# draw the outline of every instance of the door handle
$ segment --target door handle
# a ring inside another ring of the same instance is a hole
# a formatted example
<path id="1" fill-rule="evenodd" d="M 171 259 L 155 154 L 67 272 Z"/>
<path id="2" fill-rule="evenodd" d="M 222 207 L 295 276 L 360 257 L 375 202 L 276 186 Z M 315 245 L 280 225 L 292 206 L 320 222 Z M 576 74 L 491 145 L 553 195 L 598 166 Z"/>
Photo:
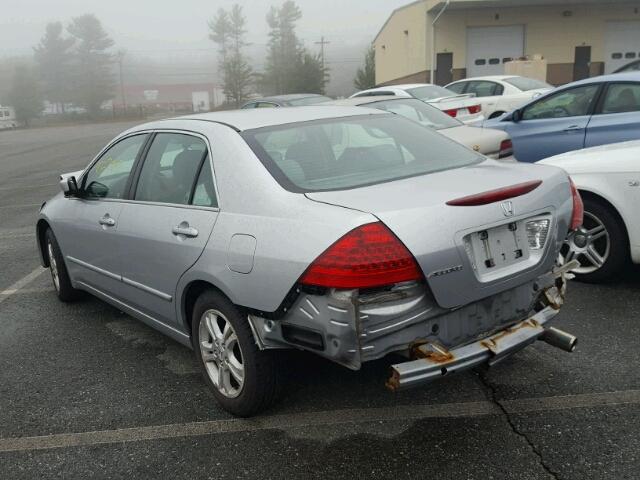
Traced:
<path id="1" fill-rule="evenodd" d="M 564 132 L 570 132 L 568 133 L 580 131 L 584 129 L 584 128 L 578 125 L 574 125 L 570 126 L 565 129 L 564 128 Z"/>
<path id="2" fill-rule="evenodd" d="M 199 233 L 197 229 L 190 226 L 185 222 L 175 227 L 173 227 L 172 232 L 175 235 L 182 235 L 186 237 L 197 237 Z"/>
<path id="3" fill-rule="evenodd" d="M 107 214 L 106 215 L 101 218 L 100 217 L 99 224 L 101 225 L 111 227 L 116 225 L 116 221 Z"/>

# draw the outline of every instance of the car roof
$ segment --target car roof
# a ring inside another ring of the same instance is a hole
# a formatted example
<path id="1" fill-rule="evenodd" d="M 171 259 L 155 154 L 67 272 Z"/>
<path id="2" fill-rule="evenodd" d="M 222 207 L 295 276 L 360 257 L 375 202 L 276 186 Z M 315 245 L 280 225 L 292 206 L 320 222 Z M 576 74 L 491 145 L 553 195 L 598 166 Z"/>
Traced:
<path id="1" fill-rule="evenodd" d="M 301 93 L 299 94 L 294 94 L 278 95 L 252 99 L 249 103 L 259 102 L 263 101 L 268 102 L 287 102 L 292 100 L 296 100 L 306 98 L 318 97 L 322 97 L 324 95 L 316 94 L 307 94 Z"/>
<path id="2" fill-rule="evenodd" d="M 594 77 L 589 78 L 570 83 L 561 87 L 574 86 L 578 85 L 596 83 L 616 81 L 640 81 L 640 71 L 633 71 L 631 72 L 624 72 L 605 75 Z"/>
<path id="3" fill-rule="evenodd" d="M 169 121 L 174 122 L 191 122 L 195 121 L 220 123 L 231 127 L 238 131 L 309 121 L 352 116 L 360 116 L 387 113 L 376 109 L 368 109 L 360 107 L 336 106 L 302 106 L 304 107 L 265 109 L 251 109 L 224 111 L 187 115 L 149 123 L 136 127 L 136 131 L 145 128 L 152 129 L 163 128 L 163 122 Z"/>
<path id="4" fill-rule="evenodd" d="M 469 81 L 480 81 L 484 80 L 491 81 L 502 81 L 511 78 L 522 77 L 518 75 L 492 75 L 490 76 L 484 76 L 472 77 L 459 80 L 451 83 L 455 83 Z"/>

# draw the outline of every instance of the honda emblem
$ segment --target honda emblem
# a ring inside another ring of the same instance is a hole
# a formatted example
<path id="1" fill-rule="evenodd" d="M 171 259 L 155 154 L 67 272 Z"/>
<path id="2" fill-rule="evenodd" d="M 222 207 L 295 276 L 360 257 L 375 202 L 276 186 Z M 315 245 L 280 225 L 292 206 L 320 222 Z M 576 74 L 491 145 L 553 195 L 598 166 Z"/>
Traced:
<path id="1" fill-rule="evenodd" d="M 511 217 L 514 215 L 514 211 L 513 204 L 511 201 L 506 201 L 501 204 L 502 209 L 505 216 L 506 217 Z"/>

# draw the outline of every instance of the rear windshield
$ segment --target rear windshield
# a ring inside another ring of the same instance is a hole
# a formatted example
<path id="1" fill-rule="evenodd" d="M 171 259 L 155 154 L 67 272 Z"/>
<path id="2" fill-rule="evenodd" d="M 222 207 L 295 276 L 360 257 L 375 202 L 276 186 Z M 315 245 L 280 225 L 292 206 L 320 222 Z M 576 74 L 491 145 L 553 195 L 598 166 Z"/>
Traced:
<path id="1" fill-rule="evenodd" d="M 316 96 L 301 98 L 290 100 L 289 99 L 286 103 L 292 106 L 306 106 L 318 104 L 327 102 L 332 100 L 331 98 L 324 96 Z"/>
<path id="2" fill-rule="evenodd" d="M 538 89 L 553 88 L 552 86 L 542 81 L 535 79 L 523 77 L 513 77 L 504 79 L 505 82 L 510 84 L 522 91 L 528 91 Z"/>
<path id="3" fill-rule="evenodd" d="M 336 118 L 249 130 L 241 134 L 271 174 L 285 189 L 295 192 L 310 192 L 347 189 L 380 183 L 462 167 L 484 161 L 483 157 L 443 136 L 408 119 L 392 114 L 373 115 Z"/>
<path id="4" fill-rule="evenodd" d="M 374 102 L 360 105 L 366 107 L 375 108 L 397 114 L 409 119 L 417 122 L 424 126 L 438 130 L 461 126 L 461 122 L 450 116 L 440 110 L 417 99 L 407 98 L 398 99 Z"/>
<path id="5" fill-rule="evenodd" d="M 445 88 L 433 85 L 428 85 L 419 87 L 407 89 L 407 92 L 412 95 L 412 96 L 421 100 L 430 100 L 438 98 L 454 96 L 459 95 L 452 91 Z"/>

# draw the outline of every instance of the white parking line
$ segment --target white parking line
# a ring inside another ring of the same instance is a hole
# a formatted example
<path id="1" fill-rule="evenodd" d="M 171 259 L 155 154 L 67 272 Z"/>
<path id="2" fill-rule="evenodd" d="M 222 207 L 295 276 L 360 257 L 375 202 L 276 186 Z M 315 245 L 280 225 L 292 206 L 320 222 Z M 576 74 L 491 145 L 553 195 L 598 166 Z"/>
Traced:
<path id="1" fill-rule="evenodd" d="M 42 267 L 38 267 L 33 271 L 22 278 L 10 286 L 6 289 L 0 292 L 0 303 L 18 292 L 37 278 L 44 272 L 47 270 Z"/>
<path id="2" fill-rule="evenodd" d="M 53 186 L 57 186 L 57 184 L 42 184 L 40 185 L 21 185 L 17 186 L 17 185 L 6 187 L 0 187 L 0 190 L 10 190 L 19 189 L 30 188 L 28 189 L 47 187 Z"/>
<path id="3" fill-rule="evenodd" d="M 15 209 L 22 208 L 39 207 L 42 205 L 40 204 L 19 204 L 17 205 L 4 205 L 0 206 L 0 209 L 6 209 L 17 208 Z"/>
<path id="4" fill-rule="evenodd" d="M 259 417 L 251 419 L 238 419 L 197 422 L 152 426 L 28 437 L 0 438 L 0 452 L 28 451 L 57 448 L 79 447 L 126 442 L 133 442 L 184 437 L 203 436 L 234 432 L 295 429 L 313 426 L 327 426 L 349 424 L 362 424 L 375 422 L 417 420 L 431 418 L 451 418 L 499 415 L 503 412 L 493 403 L 487 401 L 475 402 L 426 405 L 400 405 L 387 407 L 360 409 L 350 409 Z M 511 414 L 537 413 L 541 410 L 549 411 L 582 408 L 640 404 L 640 390 L 625 391 L 513 400 L 502 402 L 506 410 Z"/>

